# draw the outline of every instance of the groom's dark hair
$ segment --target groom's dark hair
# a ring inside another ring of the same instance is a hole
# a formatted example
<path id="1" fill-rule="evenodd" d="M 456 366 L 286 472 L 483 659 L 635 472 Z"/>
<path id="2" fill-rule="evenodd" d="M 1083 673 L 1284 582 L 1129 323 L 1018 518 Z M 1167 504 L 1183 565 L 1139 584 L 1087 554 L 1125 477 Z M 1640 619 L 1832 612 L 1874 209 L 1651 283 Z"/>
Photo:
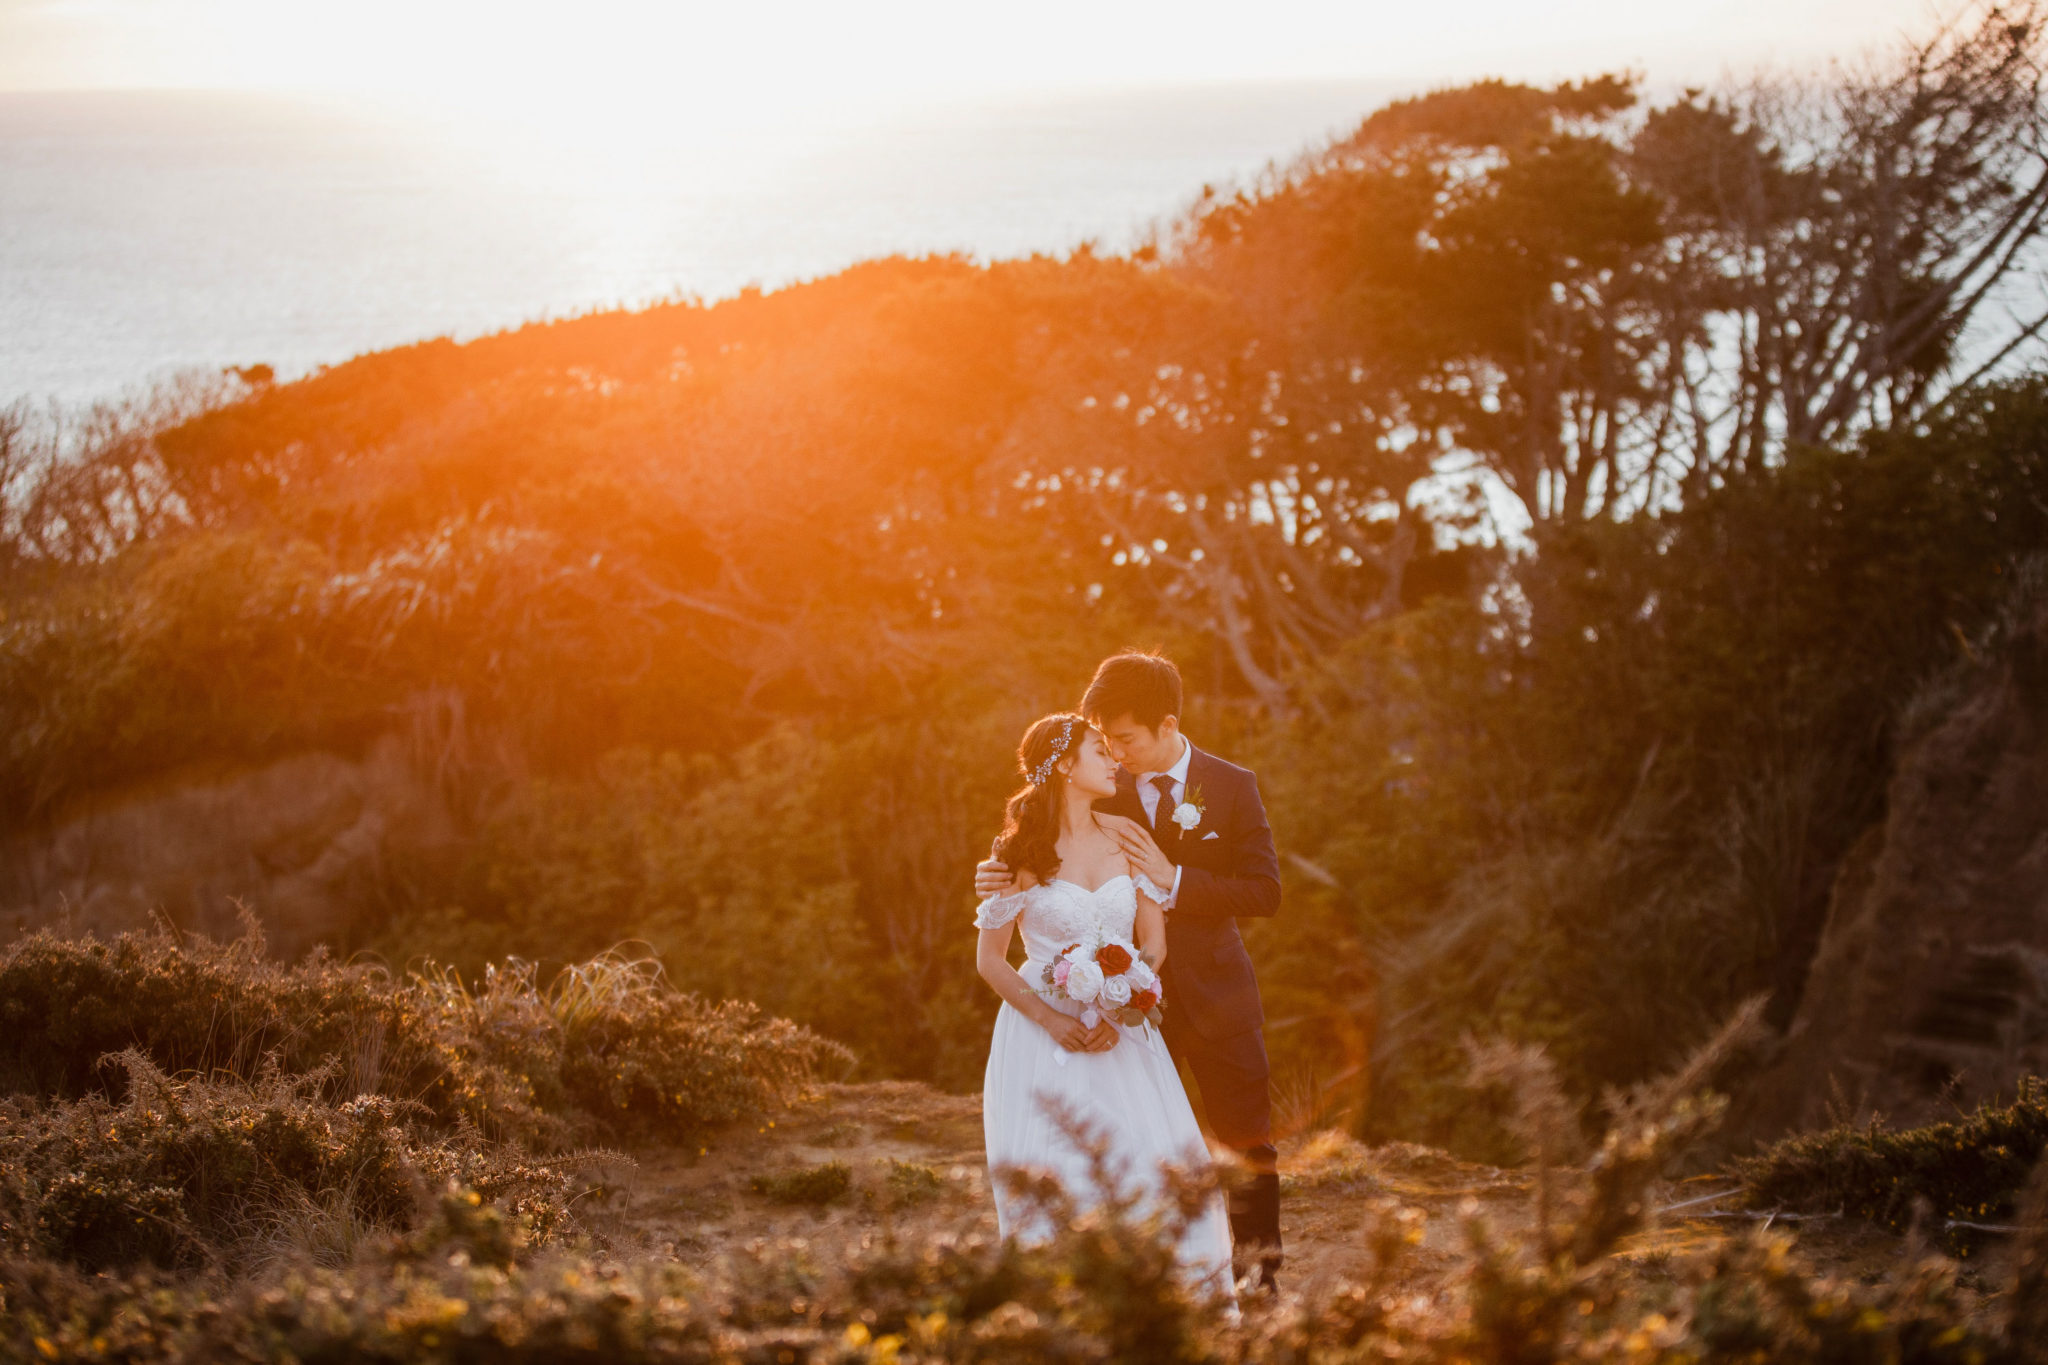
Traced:
<path id="1" fill-rule="evenodd" d="M 1140 726 L 1156 731 L 1167 715 L 1180 716 L 1184 694 L 1181 676 L 1172 661 L 1157 651 L 1126 650 L 1101 662 L 1080 704 L 1080 713 L 1094 723 L 1112 722 L 1127 714 Z"/>

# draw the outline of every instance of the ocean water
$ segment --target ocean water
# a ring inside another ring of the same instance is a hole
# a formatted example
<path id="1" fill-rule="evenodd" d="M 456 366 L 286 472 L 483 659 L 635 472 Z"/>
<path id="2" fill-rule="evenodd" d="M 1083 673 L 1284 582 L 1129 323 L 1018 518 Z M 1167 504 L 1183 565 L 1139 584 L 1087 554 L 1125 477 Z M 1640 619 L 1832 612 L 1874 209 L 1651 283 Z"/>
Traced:
<path id="1" fill-rule="evenodd" d="M 471 337 L 541 318 L 686 294 L 717 299 L 751 283 L 771 288 L 891 252 L 961 251 L 983 259 L 1066 250 L 1086 240 L 1119 250 L 1186 207 L 1207 184 L 1239 184 L 1343 131 L 1401 89 L 1387 82 L 1227 86 L 1001 100 L 782 127 L 587 128 L 571 134 L 404 115 L 388 109 L 237 93 L 0 93 L 0 404 L 21 397 L 78 403 L 117 395 L 184 369 L 264 362 L 291 376 L 368 351 L 439 335 Z"/>

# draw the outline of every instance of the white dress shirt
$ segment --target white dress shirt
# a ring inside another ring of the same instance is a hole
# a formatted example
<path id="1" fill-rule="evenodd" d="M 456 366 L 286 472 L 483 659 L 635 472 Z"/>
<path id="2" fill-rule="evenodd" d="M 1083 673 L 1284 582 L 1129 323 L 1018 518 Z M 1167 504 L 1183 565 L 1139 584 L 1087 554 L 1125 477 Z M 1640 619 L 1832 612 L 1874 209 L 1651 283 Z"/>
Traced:
<path id="1" fill-rule="evenodd" d="M 1149 823 L 1156 828 L 1159 822 L 1158 806 L 1163 794 L 1153 781 L 1162 774 L 1172 779 L 1173 800 L 1176 807 L 1186 799 L 1187 779 L 1192 757 L 1192 744 L 1182 735 L 1181 739 L 1182 749 L 1178 760 L 1169 770 L 1142 773 L 1136 776 L 1137 791 Z M 1171 910 L 1176 902 L 1183 869 L 1175 865 L 1173 881 L 1161 908 Z"/>
<path id="2" fill-rule="evenodd" d="M 1169 770 L 1140 773 L 1136 778 L 1137 790 L 1148 820 L 1155 826 L 1158 822 L 1157 806 L 1162 794 L 1154 782 L 1157 777 L 1164 775 L 1172 778 L 1174 799 L 1177 804 L 1185 799 L 1186 784 L 1192 756 L 1192 745 L 1182 736 L 1182 749 L 1177 761 Z"/>

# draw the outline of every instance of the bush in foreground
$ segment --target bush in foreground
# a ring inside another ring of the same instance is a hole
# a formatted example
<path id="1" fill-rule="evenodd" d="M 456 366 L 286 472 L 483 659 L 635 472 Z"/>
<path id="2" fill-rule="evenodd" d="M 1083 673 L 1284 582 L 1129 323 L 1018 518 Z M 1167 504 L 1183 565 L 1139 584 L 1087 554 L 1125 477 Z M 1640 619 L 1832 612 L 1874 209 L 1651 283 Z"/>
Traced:
<path id="1" fill-rule="evenodd" d="M 1577 1116 L 1546 1056 L 1527 1046 L 1475 1049 L 1474 1079 L 1510 1090 L 1512 1121 L 1532 1163 L 1533 1216 L 1512 1236 L 1464 1214 L 1465 1255 L 1421 1292 L 1408 1264 L 1425 1219 L 1391 1198 L 1367 1210 L 1367 1266 L 1359 1281 L 1274 1304 L 1251 1300 L 1243 1317 L 1181 1278 L 1172 1249 L 1209 1190 L 1178 1180 L 1163 1208 L 1112 1195 L 1082 1214 L 1055 1183 L 1013 1172 L 1013 1189 L 1040 1203 L 1052 1240 L 1031 1248 L 958 1233 L 939 1212 L 887 1218 L 879 1231 L 843 1219 L 819 1222 L 813 1237 L 736 1245 L 690 1267 L 570 1239 L 565 1163 L 537 1163 L 457 1119 L 386 1094 L 331 1100 L 338 1060 L 296 1074 L 270 1062 L 253 1078 L 168 1076 L 138 1049 L 118 1057 L 119 1092 L 15 1099 L 1 1141 L 0 1360 L 99 1360 L 187 1365 L 218 1361 L 909 1362 L 1422 1362 L 1867 1365 L 2037 1365 L 2048 1314 L 2048 1187 L 2023 1200 L 2015 1277 L 1997 1310 L 1958 1288 L 1953 1262 L 1922 1256 L 1874 1283 L 1816 1274 L 1783 1235 L 1758 1230 L 1665 1262 L 1649 1276 L 1616 1252 L 1652 1220 L 1663 1171 L 1720 1111 L 1699 1086 L 1755 1025 L 1748 1010 L 1676 1074 L 1615 1095 L 1595 1154 L 1579 1161 Z M 389 988 L 478 1074 L 528 1082 L 536 1114 L 573 1089 L 575 1047 L 655 1050 L 674 1019 L 651 973 L 610 963 L 543 992 L 515 971 L 472 990 L 445 976 Z M 650 1039 L 622 1045 L 604 1030 L 641 1016 L 656 1021 Z M 1964 1135 L 1996 1148 L 2009 1129 L 1987 1123 Z M 558 1060 L 538 1077 L 511 1069 L 524 1057 Z M 1094 1145 L 1097 1180 L 1108 1191 L 1107 1156 Z M 831 1180 L 832 1164 L 799 1174 Z"/>
<path id="2" fill-rule="evenodd" d="M 145 935 L 67 941 L 41 932 L 0 951 L 0 1252 L 88 1271 L 149 1265 L 193 1272 L 272 1261 L 343 1264 L 392 1239 L 416 1238 L 453 1221 L 492 1227 L 493 1264 L 540 1249 L 572 1230 L 573 1144 L 659 1135 L 676 1141 L 754 1114 L 810 1084 L 817 1062 L 846 1055 L 835 1044 L 740 1002 L 712 1005 L 668 988 L 654 965 L 609 955 L 570 968 L 544 987 L 524 963 L 490 971 L 475 989 L 452 972 L 430 968 L 399 983 L 380 970 L 315 957 L 291 967 L 266 960 L 257 936 L 229 945 Z"/>
<path id="3" fill-rule="evenodd" d="M 2035 1361 L 2028 1338 L 1986 1315 L 1973 1316 L 1946 1260 L 1919 1261 L 1877 1284 L 1817 1274 L 1780 1233 L 1750 1232 L 1706 1253 L 1675 1259 L 1650 1287 L 1607 1255 L 1581 1265 L 1468 1221 L 1471 1258 L 1464 1272 L 1434 1295 L 1413 1294 L 1400 1278 L 1421 1220 L 1392 1201 L 1377 1210 L 1366 1233 L 1374 1257 L 1363 1282 L 1274 1305 L 1251 1303 L 1241 1322 L 1179 1280 L 1170 1249 L 1178 1220 L 1125 1208 L 1079 1217 L 1055 1208 L 1056 1237 L 1035 1249 L 907 1227 L 897 1237 L 787 1240 L 732 1248 L 713 1265 L 608 1260 L 557 1250 L 527 1262 L 493 1256 L 477 1227 L 448 1224 L 415 1241 L 406 1257 L 294 1272 L 222 1288 L 148 1274 L 112 1280 L 18 1259 L 0 1265 L 0 1357 L 194 1365 L 199 1361 L 698 1362 L 1144 1362 L 1421 1362 L 1629 1362 L 1802 1365 L 1994 1365 Z"/>
<path id="4" fill-rule="evenodd" d="M 315 1095 L 321 1076 L 295 1077 L 271 1070 L 259 1082 L 172 1080 L 133 1050 L 114 1059 L 128 1078 L 122 1101 L 99 1095 L 42 1103 L 16 1099 L 0 1104 L 0 1244 L 7 1252 L 96 1269 L 144 1264 L 195 1269 L 300 1255 L 316 1259 L 345 1259 L 378 1237 L 414 1224 L 432 1188 L 449 1188 L 478 1205 L 487 1199 L 518 1226 L 521 1245 L 544 1243 L 567 1224 L 574 1162 L 533 1162 L 511 1146 L 481 1143 L 472 1128 L 436 1135 L 418 1122 L 417 1108 L 371 1094 L 333 1105 Z"/>

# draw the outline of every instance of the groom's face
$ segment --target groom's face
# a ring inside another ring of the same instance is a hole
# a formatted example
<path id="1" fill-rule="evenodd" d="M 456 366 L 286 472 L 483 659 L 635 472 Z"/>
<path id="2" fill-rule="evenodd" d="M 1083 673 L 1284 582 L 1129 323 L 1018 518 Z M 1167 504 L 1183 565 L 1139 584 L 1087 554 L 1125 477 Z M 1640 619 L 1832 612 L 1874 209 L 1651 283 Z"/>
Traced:
<path id="1" fill-rule="evenodd" d="M 1137 723 L 1129 713 L 1115 719 L 1104 721 L 1100 727 L 1110 752 L 1122 768 L 1134 774 L 1167 770 L 1180 758 L 1181 746 L 1176 717 L 1166 716 L 1156 730 Z"/>

